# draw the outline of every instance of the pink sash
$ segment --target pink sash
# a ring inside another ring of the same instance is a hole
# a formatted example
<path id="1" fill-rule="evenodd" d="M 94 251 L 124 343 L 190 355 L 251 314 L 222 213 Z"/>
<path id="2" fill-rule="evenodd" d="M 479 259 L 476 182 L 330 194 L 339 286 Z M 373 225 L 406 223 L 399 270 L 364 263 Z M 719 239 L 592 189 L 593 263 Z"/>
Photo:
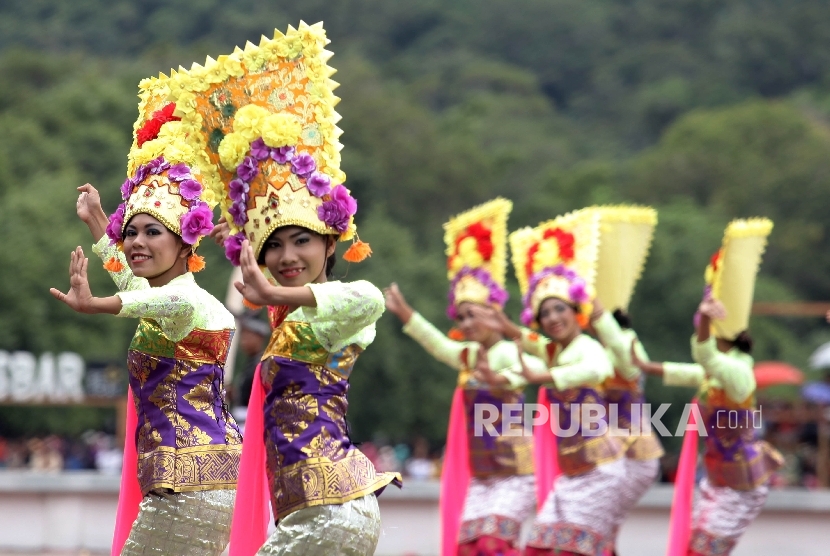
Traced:
<path id="1" fill-rule="evenodd" d="M 442 542 L 442 556 L 456 556 L 458 549 L 458 536 L 468 487 L 471 475 L 469 464 L 468 444 L 463 389 L 456 388 L 452 403 L 448 428 L 447 441 L 441 480 L 440 501 L 440 506 Z"/>
<path id="2" fill-rule="evenodd" d="M 685 431 L 675 482 L 675 487 L 671 512 L 667 556 L 687 556 L 691 534 L 691 529 L 693 498 L 697 463 L 698 441 L 698 429 L 694 427 Z M 689 418 L 689 424 L 696 425 L 695 413 L 691 412 Z M 692 404 L 698 403 L 693 399 Z"/>
<path id="3" fill-rule="evenodd" d="M 548 409 L 550 421 L 534 428 L 534 461 L 536 477 L 537 503 L 537 511 L 541 509 L 553 488 L 554 481 L 560 474 L 557 455 L 557 439 L 553 432 L 552 427 L 557 416 L 551 409 L 546 388 L 540 386 L 538 394 L 538 404 Z"/>
<path id="4" fill-rule="evenodd" d="M 126 421 L 125 429 L 126 433 L 118 505 L 111 552 L 112 556 L 119 556 L 131 530 L 133 524 L 139 512 L 139 506 L 143 497 L 140 488 L 137 475 L 138 464 L 136 442 L 137 416 L 131 390 L 128 386 L 127 396 Z"/>
<path id="5" fill-rule="evenodd" d="M 229 556 L 252 556 L 260 549 L 267 539 L 270 495 L 266 467 L 266 455 L 264 439 L 264 406 L 265 390 L 260 377 L 260 365 L 258 365 L 253 379 L 253 385 L 249 401 L 243 441 L 238 483 L 231 530 Z"/>

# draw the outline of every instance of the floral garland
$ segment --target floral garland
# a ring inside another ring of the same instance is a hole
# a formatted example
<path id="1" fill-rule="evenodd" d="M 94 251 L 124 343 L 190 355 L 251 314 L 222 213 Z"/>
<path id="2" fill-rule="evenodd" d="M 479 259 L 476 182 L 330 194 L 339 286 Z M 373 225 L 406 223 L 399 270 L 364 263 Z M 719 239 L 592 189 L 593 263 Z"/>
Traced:
<path id="1" fill-rule="evenodd" d="M 488 303 L 498 305 L 503 307 L 509 297 L 508 292 L 497 283 L 492 277 L 489 272 L 482 268 L 472 268 L 464 266 L 456 275 L 451 282 L 448 297 L 449 304 L 447 310 L 448 318 L 455 319 L 457 315 L 457 311 L 455 301 L 455 287 L 462 278 L 469 276 L 488 288 L 489 292 Z"/>
<path id="2" fill-rule="evenodd" d="M 455 240 L 455 254 L 448 259 L 448 269 L 453 272 L 458 272 L 464 267 L 476 268 L 491 260 L 494 247 L 492 241 L 492 231 L 482 223 L 477 222 L 468 226 Z"/>
<path id="3" fill-rule="evenodd" d="M 560 263 L 552 267 L 547 267 L 533 274 L 530 279 L 528 289 L 522 299 L 524 308 L 520 317 L 523 324 L 529 326 L 535 321 L 535 317 L 531 304 L 533 295 L 538 286 L 546 279 L 552 277 L 557 277 L 564 278 L 569 284 L 568 291 L 568 295 L 571 301 L 581 306 L 590 302 L 591 298 L 587 288 L 586 282 L 573 270 Z"/>
<path id="4" fill-rule="evenodd" d="M 528 251 L 525 267 L 526 275 L 530 276 L 557 261 L 568 263 L 573 260 L 575 255 L 574 250 L 575 238 L 573 234 L 558 228 L 549 229 L 544 232 L 542 240 L 533 244 Z M 547 240 L 554 239 L 554 242 Z"/>
<path id="5" fill-rule="evenodd" d="M 180 219 L 181 235 L 183 241 L 190 245 L 196 245 L 201 236 L 208 234 L 213 228 L 212 220 L 213 214 L 208 204 L 200 200 L 203 189 L 202 184 L 194 178 L 190 169 L 185 163 L 171 165 L 162 155 L 155 159 L 138 167 L 134 175 L 126 180 L 121 187 L 121 193 L 123 201 L 109 218 L 109 223 L 106 229 L 106 234 L 110 239 L 110 244 L 121 244 L 123 235 L 122 231 L 126 209 L 126 203 L 135 190 L 151 175 L 159 175 L 167 171 L 167 179 L 178 186 L 178 194 L 187 202 L 188 210 Z M 156 206 L 160 206 L 160 201 L 156 201 Z"/>

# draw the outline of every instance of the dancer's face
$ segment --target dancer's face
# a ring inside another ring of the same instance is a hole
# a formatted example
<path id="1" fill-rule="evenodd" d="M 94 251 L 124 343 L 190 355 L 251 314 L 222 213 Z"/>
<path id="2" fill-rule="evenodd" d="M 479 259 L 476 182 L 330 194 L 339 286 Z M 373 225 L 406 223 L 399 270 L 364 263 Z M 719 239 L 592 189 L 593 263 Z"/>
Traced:
<path id="1" fill-rule="evenodd" d="M 328 237 L 299 226 L 287 226 L 275 230 L 263 245 L 264 259 L 265 264 L 270 272 L 281 286 L 290 287 L 297 287 L 310 283 L 326 282 L 326 262 L 328 257 L 334 253 L 335 248 L 334 241 Z"/>
<path id="2" fill-rule="evenodd" d="M 132 217 L 125 228 L 123 246 L 124 254 L 130 268 L 135 276 L 146 278 L 151 286 L 161 286 L 186 272 L 186 262 L 191 250 L 189 246 L 183 243 L 181 237 L 169 230 L 155 218 L 147 214 L 141 213 Z"/>
<path id="3" fill-rule="evenodd" d="M 487 340 L 492 336 L 493 331 L 478 319 L 472 311 L 471 308 L 473 304 L 469 302 L 462 302 L 456 308 L 456 315 L 455 319 L 456 327 L 463 333 L 466 340 L 482 343 L 487 343 Z"/>
<path id="4" fill-rule="evenodd" d="M 546 336 L 559 343 L 568 343 L 582 332 L 577 321 L 577 314 L 574 306 L 558 298 L 551 297 L 544 300 L 541 304 L 539 309 L 538 320 L 540 327 Z"/>

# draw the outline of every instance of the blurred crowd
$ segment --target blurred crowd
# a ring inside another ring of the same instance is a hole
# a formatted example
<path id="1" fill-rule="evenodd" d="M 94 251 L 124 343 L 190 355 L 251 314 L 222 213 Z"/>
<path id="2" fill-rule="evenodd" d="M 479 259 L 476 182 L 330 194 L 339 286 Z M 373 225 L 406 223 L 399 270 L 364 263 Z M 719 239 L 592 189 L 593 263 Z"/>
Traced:
<path id="1" fill-rule="evenodd" d="M 19 439 L 9 439 L 0 437 L 0 469 L 28 470 L 42 472 L 53 472 L 83 470 L 96 470 L 106 473 L 120 473 L 123 455 L 121 446 L 117 445 L 115 437 L 100 431 L 87 431 L 76 438 L 68 438 L 56 435 Z"/>

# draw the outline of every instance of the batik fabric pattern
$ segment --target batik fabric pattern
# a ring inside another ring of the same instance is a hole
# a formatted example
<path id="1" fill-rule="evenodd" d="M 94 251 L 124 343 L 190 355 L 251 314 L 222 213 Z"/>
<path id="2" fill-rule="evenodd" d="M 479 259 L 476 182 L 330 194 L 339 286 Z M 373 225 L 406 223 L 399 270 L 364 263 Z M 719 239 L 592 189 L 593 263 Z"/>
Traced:
<path id="1" fill-rule="evenodd" d="M 280 522 L 292 513 L 320 506 L 342 504 L 380 491 L 392 482 L 400 484 L 400 475 L 393 473 L 378 473 L 369 459 L 352 444 L 346 420 L 348 405 L 349 378 L 356 360 L 375 335 L 375 322 L 383 312 L 383 296 L 376 287 L 365 281 L 342 283 L 337 281 L 308 285 L 315 297 L 317 307 L 301 307 L 291 313 L 274 332 L 263 356 L 261 371 L 265 393 L 264 418 L 268 476 L 274 514 Z"/>
<path id="2" fill-rule="evenodd" d="M 489 365 L 494 372 L 508 379 L 508 387 L 493 388 L 476 380 L 473 375 L 480 344 L 473 342 L 452 340 L 442 333 L 418 313 L 414 313 L 402 330 L 420 344 L 435 358 L 458 372 L 458 385 L 462 390 L 466 417 L 469 464 L 471 475 L 460 526 L 459 543 L 466 544 L 482 537 L 493 537 L 513 544 L 518 541 L 521 525 L 533 512 L 533 494 L 535 487 L 531 431 L 520 422 L 512 425 L 512 435 L 503 430 L 503 407 L 507 404 L 524 404 L 523 389 L 526 383 L 522 376 L 517 347 L 511 342 L 503 340 L 492 346 L 487 353 Z M 496 435 L 486 427 L 476 430 L 476 405 L 485 404 L 498 413 L 492 422 Z M 539 373 L 545 369 L 544 362 L 533 356 L 525 356 L 525 364 Z"/>
<path id="3" fill-rule="evenodd" d="M 584 434 L 581 406 L 585 404 L 605 405 L 602 384 L 613 375 L 613 367 L 603 347 L 595 340 L 582 333 L 563 349 L 557 344 L 528 329 L 522 329 L 522 346 L 529 353 L 545 358 L 548 364 L 552 385 L 546 392 L 558 419 L 557 442 L 557 460 L 562 473 L 555 481 L 553 488 L 534 522 L 527 545 L 536 549 L 573 551 L 579 554 L 593 555 L 613 542 L 616 526 L 624 510 L 617 497 L 608 494 L 620 490 L 627 481 L 623 447 L 619 440 L 607 433 L 592 436 Z"/>
<path id="4" fill-rule="evenodd" d="M 220 302 L 196 284 L 191 273 L 187 273 L 160 287 L 151 287 L 146 279 L 134 276 L 127 265 L 123 254 L 104 237 L 92 248 L 104 261 L 116 256 L 121 261 L 123 270 L 110 273 L 119 289 L 122 308 L 118 316 L 141 319 L 128 351 L 128 369 L 138 422 L 135 438 L 138 456 L 138 480 L 143 495 L 153 492 L 181 492 L 236 488 L 241 448 L 241 435 L 225 403 L 224 367 L 235 326 L 233 317 Z"/>

